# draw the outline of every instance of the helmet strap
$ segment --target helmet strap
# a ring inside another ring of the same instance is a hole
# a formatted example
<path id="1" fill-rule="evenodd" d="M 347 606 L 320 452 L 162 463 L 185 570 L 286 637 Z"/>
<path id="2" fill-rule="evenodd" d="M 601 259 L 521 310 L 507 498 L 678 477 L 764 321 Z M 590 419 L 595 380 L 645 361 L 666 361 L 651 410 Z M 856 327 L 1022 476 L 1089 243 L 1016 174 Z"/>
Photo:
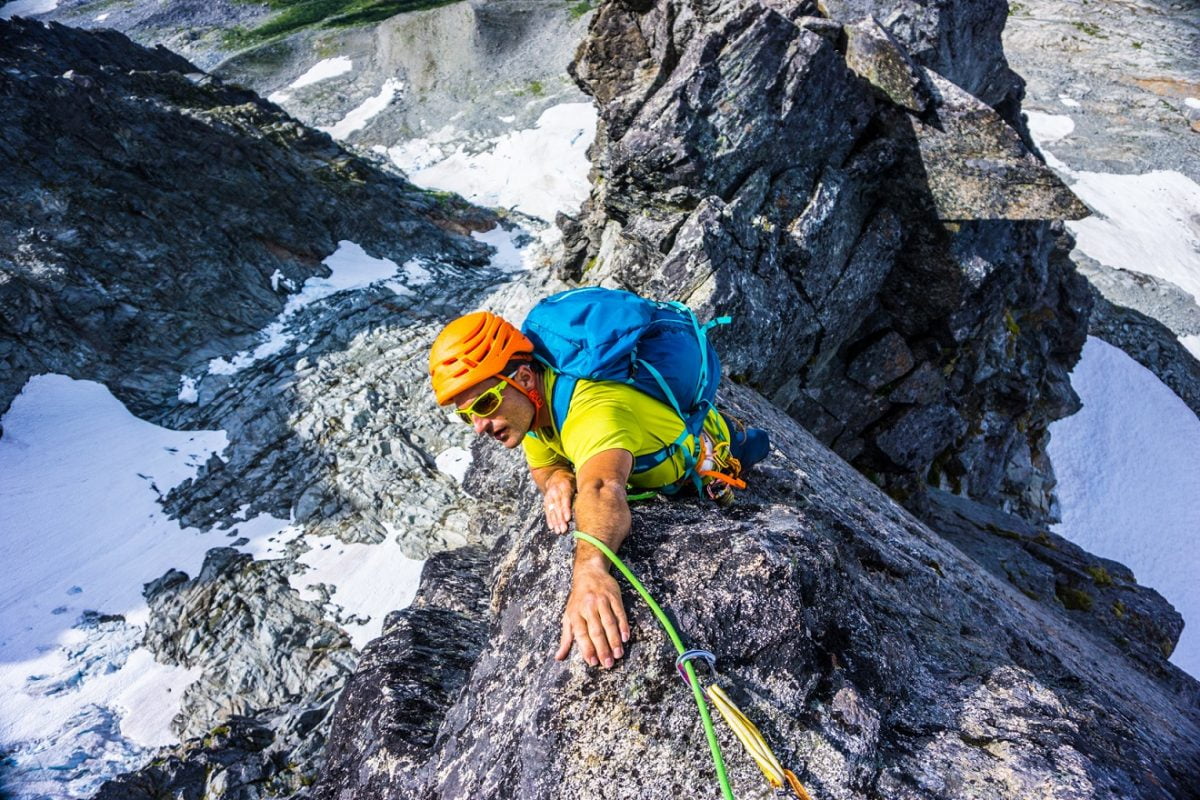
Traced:
<path id="1" fill-rule="evenodd" d="M 516 389 L 528 399 L 535 406 L 535 416 L 545 405 L 544 397 L 538 389 L 527 390 L 518 383 L 511 377 L 496 376 L 503 380 L 509 385 Z"/>

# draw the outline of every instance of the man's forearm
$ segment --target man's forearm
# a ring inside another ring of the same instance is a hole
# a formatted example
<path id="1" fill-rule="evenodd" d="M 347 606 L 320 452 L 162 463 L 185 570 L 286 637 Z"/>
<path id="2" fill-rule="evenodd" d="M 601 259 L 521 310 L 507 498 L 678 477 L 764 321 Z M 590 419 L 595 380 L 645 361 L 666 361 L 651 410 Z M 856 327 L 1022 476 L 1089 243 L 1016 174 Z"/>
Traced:
<path id="1" fill-rule="evenodd" d="M 579 487 L 576 502 L 577 529 L 593 536 L 616 553 L 630 530 L 630 516 L 624 483 L 619 484 L 614 481 L 592 480 Z M 600 568 L 607 571 L 609 562 L 600 550 L 584 541 L 576 541 L 575 568 Z"/>

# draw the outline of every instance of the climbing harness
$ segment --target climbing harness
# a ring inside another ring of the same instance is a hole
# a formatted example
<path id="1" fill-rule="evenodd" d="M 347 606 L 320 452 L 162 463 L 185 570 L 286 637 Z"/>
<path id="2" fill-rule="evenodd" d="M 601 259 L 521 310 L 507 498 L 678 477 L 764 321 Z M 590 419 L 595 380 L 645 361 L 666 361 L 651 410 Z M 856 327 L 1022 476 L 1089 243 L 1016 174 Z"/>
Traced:
<path id="1" fill-rule="evenodd" d="M 732 488 L 746 489 L 746 482 L 738 478 L 742 468 L 739 460 L 732 455 L 729 441 L 715 442 L 707 432 L 702 432 L 701 437 L 701 454 L 696 467 L 696 475 L 709 480 L 704 484 L 705 494 L 711 499 L 724 507 L 734 503 Z"/>
<path id="2" fill-rule="evenodd" d="M 718 778 L 725 800 L 735 800 L 728 779 L 723 759 L 705 698 L 713 704 L 758 766 L 773 789 L 788 785 L 799 800 L 812 800 L 793 772 L 782 766 L 757 728 L 737 707 L 716 682 L 716 657 L 706 650 L 687 649 L 666 614 L 628 567 L 602 542 L 587 533 L 575 531 L 573 536 L 599 549 L 622 574 L 639 594 L 657 618 L 679 653 L 675 665 L 685 683 L 690 687 L 698 707 Z M 698 659 L 705 661 L 714 678 L 707 688 L 702 688 L 692 662 Z"/>

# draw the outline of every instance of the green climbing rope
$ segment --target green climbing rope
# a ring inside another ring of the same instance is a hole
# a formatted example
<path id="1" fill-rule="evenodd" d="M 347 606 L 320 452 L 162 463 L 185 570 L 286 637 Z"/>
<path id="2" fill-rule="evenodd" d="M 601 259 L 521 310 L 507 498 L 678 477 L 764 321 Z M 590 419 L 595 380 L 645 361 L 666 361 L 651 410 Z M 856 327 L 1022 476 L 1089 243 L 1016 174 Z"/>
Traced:
<path id="1" fill-rule="evenodd" d="M 584 541 L 600 550 L 618 569 L 646 602 L 665 630 L 680 655 L 684 654 L 686 650 L 677 632 L 665 613 L 634 574 L 626 566 L 605 544 L 589 534 L 575 530 L 574 537 Z M 729 784 L 723 760 L 707 704 L 691 661 L 687 660 L 684 665 L 701 717 L 718 778 L 725 800 L 735 800 Z"/>

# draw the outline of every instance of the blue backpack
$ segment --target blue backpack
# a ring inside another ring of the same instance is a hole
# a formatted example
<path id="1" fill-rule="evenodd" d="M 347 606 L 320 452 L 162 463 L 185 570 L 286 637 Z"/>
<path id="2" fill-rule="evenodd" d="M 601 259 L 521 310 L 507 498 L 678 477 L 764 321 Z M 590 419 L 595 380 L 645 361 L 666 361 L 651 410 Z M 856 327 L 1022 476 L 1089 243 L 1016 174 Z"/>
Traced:
<path id="1" fill-rule="evenodd" d="M 687 476 L 700 488 L 701 480 L 695 471 L 696 457 L 682 444 L 690 436 L 697 442 L 706 416 L 714 407 L 721 366 L 715 350 L 707 343 L 707 332 L 712 326 L 729 323 L 730 317 L 721 317 L 701 326 L 692 311 L 681 303 L 652 301 L 626 291 L 596 287 L 568 290 L 543 299 L 531 310 L 521 330 L 534 343 L 536 358 L 559 373 L 551 400 L 555 427 L 561 431 L 578 379 L 626 383 L 672 407 L 684 422 L 684 430 L 676 441 L 658 451 L 635 458 L 633 472 L 645 472 L 683 449 Z"/>

